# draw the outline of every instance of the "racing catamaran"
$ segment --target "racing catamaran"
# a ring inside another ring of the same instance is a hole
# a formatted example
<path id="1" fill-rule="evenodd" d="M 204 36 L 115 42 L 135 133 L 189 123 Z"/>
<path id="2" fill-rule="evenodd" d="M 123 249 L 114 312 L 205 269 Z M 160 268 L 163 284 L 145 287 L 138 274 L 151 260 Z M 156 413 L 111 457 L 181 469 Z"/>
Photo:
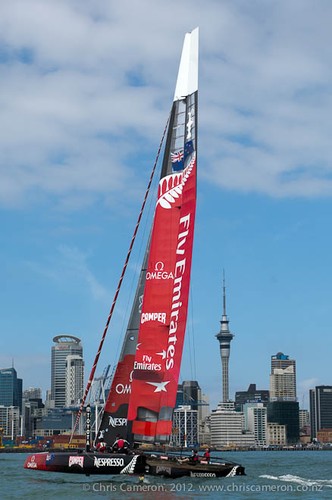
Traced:
<path id="1" fill-rule="evenodd" d="M 193 243 L 196 202 L 197 144 L 198 45 L 198 28 L 185 36 L 174 98 L 169 119 L 153 223 L 140 274 L 123 346 L 113 378 L 93 451 L 89 448 L 83 452 L 55 452 L 30 455 L 25 462 L 25 467 L 30 469 L 91 474 L 145 473 L 170 477 L 194 475 L 201 477 L 216 477 L 245 474 L 241 465 L 223 461 L 195 462 L 171 455 L 152 455 L 138 450 L 141 443 L 168 444 L 172 430 L 172 416 L 175 405 L 186 325 Z M 137 452 L 128 453 L 112 452 L 110 448 L 119 434 L 135 445 Z M 101 442 L 107 451 L 99 452 Z"/>

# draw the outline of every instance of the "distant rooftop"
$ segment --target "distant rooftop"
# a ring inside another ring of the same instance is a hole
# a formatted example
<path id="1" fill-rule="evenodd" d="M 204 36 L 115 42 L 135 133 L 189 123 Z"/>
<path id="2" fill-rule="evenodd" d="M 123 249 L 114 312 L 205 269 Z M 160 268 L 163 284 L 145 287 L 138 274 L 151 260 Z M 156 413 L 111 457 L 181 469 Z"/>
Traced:
<path id="1" fill-rule="evenodd" d="M 289 356 L 282 353 L 283 352 L 279 352 L 275 355 L 270 357 L 273 359 L 288 360 L 289 358 Z"/>

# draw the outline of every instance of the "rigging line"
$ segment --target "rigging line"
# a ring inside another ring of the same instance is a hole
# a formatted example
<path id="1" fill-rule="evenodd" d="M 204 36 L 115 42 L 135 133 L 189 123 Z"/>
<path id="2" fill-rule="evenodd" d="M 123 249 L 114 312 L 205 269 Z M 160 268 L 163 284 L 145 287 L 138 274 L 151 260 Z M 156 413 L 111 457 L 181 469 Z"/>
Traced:
<path id="1" fill-rule="evenodd" d="M 70 439 L 70 444 L 81 416 L 84 405 L 92 383 L 99 359 L 113 313 L 123 280 L 125 274 L 136 237 L 143 213 L 150 189 L 156 168 L 164 139 L 166 134 L 170 118 L 170 114 L 166 123 L 153 167 L 145 194 L 144 198 L 134 231 L 128 251 L 122 271 L 109 313 L 99 346 L 90 374 L 88 381 L 80 406 Z"/>
<path id="2" fill-rule="evenodd" d="M 138 254 L 136 263 L 133 267 L 134 271 L 131 281 L 131 286 L 129 287 L 132 293 L 128 293 L 128 298 L 127 302 L 125 306 L 125 313 L 123 316 L 123 320 L 121 328 L 122 335 L 119 336 L 119 338 L 116 349 L 116 353 L 114 357 L 115 363 L 114 368 L 116 368 L 116 361 L 119 357 L 121 342 L 125 333 L 125 327 L 126 321 L 128 324 L 128 314 L 130 314 L 130 304 L 132 304 L 135 291 L 135 283 L 137 280 L 137 275 L 139 275 L 140 270 L 144 256 L 144 249 L 146 246 L 146 237 L 148 225 L 151 222 L 153 214 L 152 211 L 152 207 L 153 203 L 157 196 L 158 188 L 158 182 L 154 181 L 155 185 L 151 185 L 150 191 L 153 193 L 149 196 L 150 200 L 146 206 L 145 211 L 146 215 L 146 219 L 143 226 L 143 229 L 141 229 L 142 236 L 139 241 L 140 241 L 140 245 L 137 254 Z M 143 221 L 141 221 L 142 226 Z"/>

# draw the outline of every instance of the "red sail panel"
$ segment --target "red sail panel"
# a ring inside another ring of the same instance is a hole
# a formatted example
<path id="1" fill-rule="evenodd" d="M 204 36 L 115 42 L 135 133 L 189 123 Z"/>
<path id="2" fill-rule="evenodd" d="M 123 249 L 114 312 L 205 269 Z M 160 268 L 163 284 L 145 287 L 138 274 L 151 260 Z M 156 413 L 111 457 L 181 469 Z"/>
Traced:
<path id="1" fill-rule="evenodd" d="M 112 385 L 110 391 L 113 395 L 113 397 L 109 397 L 106 403 L 104 411 L 116 414 L 122 406 L 128 404 L 131 390 L 131 375 L 133 367 L 134 359 L 134 355 L 127 354 L 122 361 L 119 361 L 112 381 Z M 126 414 L 122 416 L 126 418 Z"/>
<path id="2" fill-rule="evenodd" d="M 128 406 L 131 390 L 132 373 L 134 364 L 140 319 L 141 309 L 141 304 L 144 291 L 147 260 L 147 253 L 144 258 L 136 292 L 119 360 L 113 377 L 111 386 L 106 403 L 97 438 L 98 441 L 105 441 L 109 446 L 113 444 L 118 433 L 127 438 L 130 431 L 127 425 L 127 418 Z"/>
<path id="3" fill-rule="evenodd" d="M 132 431 L 135 436 L 141 436 L 143 440 L 166 440 L 171 432 L 172 411 L 175 404 L 181 361 L 186 325 L 192 254 L 196 200 L 196 151 L 192 151 L 187 160 L 187 166 L 183 171 L 166 176 L 160 182 L 149 256 L 137 349 L 135 358 L 128 414 L 128 419 L 133 421 Z"/>

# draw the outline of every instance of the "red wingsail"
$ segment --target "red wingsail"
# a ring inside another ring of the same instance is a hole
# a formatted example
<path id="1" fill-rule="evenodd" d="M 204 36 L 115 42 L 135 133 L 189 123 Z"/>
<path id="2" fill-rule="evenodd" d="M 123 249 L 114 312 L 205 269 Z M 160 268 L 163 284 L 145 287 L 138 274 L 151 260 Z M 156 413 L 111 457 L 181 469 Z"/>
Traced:
<path id="1" fill-rule="evenodd" d="M 132 431 L 136 441 L 167 441 L 171 432 L 172 422 L 172 411 L 175 404 L 182 353 L 186 326 L 196 203 L 196 153 L 194 149 L 185 159 L 187 165 L 182 172 L 177 172 L 163 178 L 160 182 L 148 263 L 144 296 L 138 339 L 138 347 L 135 357 L 131 395 L 128 414 L 128 419 L 133 421 Z"/>
<path id="2" fill-rule="evenodd" d="M 175 405 L 178 381 L 186 326 L 196 204 L 197 104 L 198 28 L 191 33 L 186 34 L 168 129 L 153 225 L 140 276 L 132 311 L 119 361 L 115 372 L 97 439 L 110 443 L 117 433 L 129 436 L 133 435 L 135 441 L 152 442 L 167 442 L 171 433 L 173 409 Z"/>
<path id="3" fill-rule="evenodd" d="M 197 139 L 198 39 L 198 30 L 186 34 L 180 65 L 167 140 L 148 256 L 144 293 L 132 379 L 128 413 L 128 420 L 131 424 L 131 431 L 136 442 L 168 442 L 172 428 L 172 415 L 175 404 L 186 326 L 193 243 L 196 202 Z"/>

